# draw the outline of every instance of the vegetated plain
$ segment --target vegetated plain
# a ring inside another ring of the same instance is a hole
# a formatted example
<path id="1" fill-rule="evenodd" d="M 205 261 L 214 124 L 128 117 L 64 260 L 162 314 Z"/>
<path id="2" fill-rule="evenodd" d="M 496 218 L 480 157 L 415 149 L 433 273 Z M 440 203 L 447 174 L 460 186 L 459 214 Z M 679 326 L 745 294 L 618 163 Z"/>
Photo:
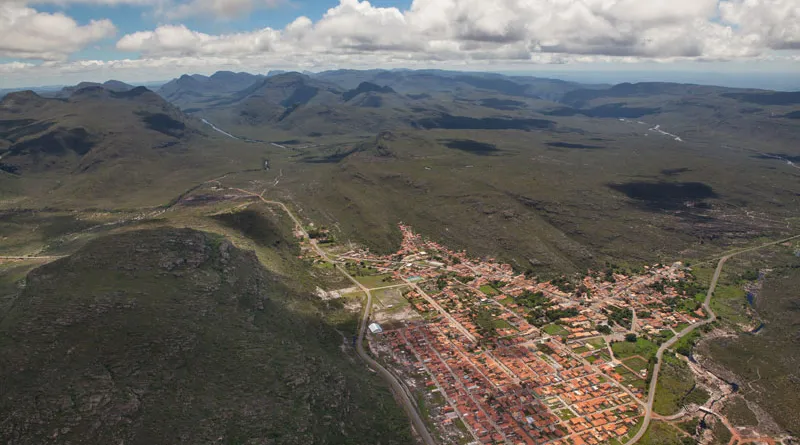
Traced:
<path id="1" fill-rule="evenodd" d="M 226 73 L 206 78 L 186 75 L 162 87 L 162 94 L 184 108 L 184 113 L 139 88 L 122 93 L 102 93 L 98 86 L 76 90 L 69 99 L 44 99 L 16 92 L 4 99 L 7 153 L 2 160 L 8 171 L 2 178 L 6 209 L 137 209 L 160 206 L 203 181 L 229 172 L 229 183 L 241 186 L 256 185 L 270 196 L 294 202 L 310 220 L 337 228 L 342 236 L 388 252 L 399 241 L 394 225 L 401 220 L 451 246 L 467 248 L 479 255 L 498 255 L 520 268 L 546 274 L 579 271 L 611 259 L 636 263 L 704 256 L 725 247 L 745 244 L 757 237 L 790 233 L 797 224 L 797 169 L 780 159 L 800 155 L 796 120 L 773 117 L 800 105 L 780 100 L 782 93 L 658 83 L 593 86 L 535 78 L 431 71 L 335 71 L 310 76 L 294 73 L 260 76 Z M 63 132 L 84 136 L 91 149 L 81 156 L 69 148 L 57 155 L 41 149 L 49 139 L 64 140 Z M 558 109 L 584 110 L 615 103 L 605 114 L 553 113 Z M 741 113 L 754 100 L 765 101 L 758 93 L 779 105 L 759 105 L 759 112 Z M 120 128 L 103 134 L 99 110 Z M 230 138 L 202 123 L 201 118 L 244 140 Z M 177 100 L 176 96 L 205 98 L 196 104 Z M 630 118 L 632 106 L 640 116 Z"/>
<path id="2" fill-rule="evenodd" d="M 800 244 L 795 242 L 785 246 L 779 246 L 757 253 L 749 254 L 731 263 L 731 272 L 725 279 L 725 284 L 742 287 L 742 274 L 758 270 L 763 276 L 755 281 L 761 283 L 760 289 L 754 290 L 752 307 L 749 303 L 744 292 L 735 306 L 741 309 L 720 321 L 738 335 L 715 338 L 700 342 L 698 348 L 700 353 L 713 359 L 713 363 L 721 365 L 717 371 L 729 381 L 737 384 L 739 393 L 746 398 L 755 402 L 775 419 L 779 427 L 794 433 L 800 430 L 800 419 L 797 408 L 798 373 L 800 352 L 797 345 L 797 320 L 798 296 L 797 291 L 800 287 Z"/>
<path id="3" fill-rule="evenodd" d="M 39 264 L 32 261 L 3 265 L 0 310 L 8 367 L 16 353 L 8 338 L 49 319 L 19 312 L 19 303 L 60 293 L 52 285 L 67 274 L 76 287 L 63 302 L 82 309 L 93 305 L 78 293 L 96 294 L 94 267 L 154 271 L 162 267 L 131 254 L 139 243 L 154 256 L 153 232 L 137 230 L 156 227 L 189 227 L 222 234 L 239 246 L 255 251 L 259 260 L 286 290 L 279 299 L 288 320 L 301 320 L 319 331 L 287 340 L 293 348 L 269 353 L 280 369 L 295 370 L 291 362 L 310 359 L 312 367 L 326 363 L 342 372 L 328 389 L 314 379 L 298 381 L 292 390 L 303 395 L 320 390 L 320 400 L 345 400 L 374 414 L 344 412 L 341 419 L 323 418 L 319 422 L 342 422 L 349 437 L 407 438 L 407 426 L 379 381 L 351 389 L 354 380 L 371 382 L 369 374 L 346 360 L 336 335 L 353 332 L 355 319 L 341 310 L 344 303 L 307 300 L 315 284 L 348 287 L 335 271 L 298 262 L 285 217 L 265 208 L 246 206 L 232 189 L 239 188 L 287 203 L 303 220 L 333 228 L 337 239 L 362 244 L 379 251 L 394 251 L 399 240 L 398 221 L 448 246 L 508 261 L 520 270 L 546 276 L 576 273 L 614 263 L 632 265 L 681 259 L 702 260 L 732 248 L 795 233 L 800 222 L 797 157 L 800 144 L 799 120 L 791 118 L 800 104 L 790 93 L 671 84 L 586 85 L 531 77 L 437 71 L 339 71 L 315 74 L 271 73 L 265 76 L 236 73 L 180 77 L 155 92 L 118 83 L 81 85 L 44 98 L 31 92 L 12 93 L 0 101 L 0 248 L 5 255 L 77 255 L 34 272 L 41 294 L 21 277 Z M 776 357 L 773 352 L 792 347 L 789 340 L 768 329 L 752 339 L 742 337 L 726 345 L 723 362 L 735 368 L 747 350 L 778 367 L 793 365 L 791 355 Z M 796 296 L 778 290 L 797 281 L 796 268 L 768 275 L 761 302 L 785 311 L 761 315 L 785 327 Z M 336 444 L 340 434 L 290 418 L 298 407 L 285 400 L 282 390 L 266 391 L 288 405 L 276 419 L 275 428 L 299 428 L 297 437 Z M 246 307 L 224 307 L 238 323 L 230 337 L 205 334 L 216 349 L 237 336 L 284 335 L 246 317 L 259 311 Z M 150 424 L 154 411 L 136 411 L 144 423 L 119 428 L 129 438 L 139 431 L 183 431 L 179 425 Z M 224 276 L 215 257 L 186 273 L 212 286 Z M 139 298 L 154 291 L 127 272 L 112 286 Z M 245 418 L 224 417 L 235 428 L 221 435 L 234 441 L 267 434 L 243 426 Z M 249 385 L 260 355 L 241 354 L 242 369 L 229 384 Z M 2 425 L 9 437 L 38 437 L 51 426 L 45 422 L 20 431 L 21 420 Z M 785 414 L 792 412 L 791 381 L 776 372 L 770 379 L 783 382 L 775 394 Z M 228 394 L 244 407 L 254 398 L 220 388 L 209 388 L 215 398 Z M 64 423 L 63 440 L 86 431 L 104 438 L 112 431 L 86 430 Z M 119 232 L 131 237 L 127 255 L 114 248 L 120 238 L 96 238 Z M 168 286 L 157 305 L 190 297 Z M 66 371 L 65 380 L 47 387 L 55 396 L 68 381 L 85 378 Z M 113 320 L 91 318 L 93 332 L 111 329 Z M 44 374 L 31 373 L 25 384 L 44 387 Z M 222 421 L 185 437 L 220 431 Z M 106 383 L 116 367 L 97 370 Z M 257 276 L 255 265 L 245 261 L 239 265 Z M 344 387 L 352 396 L 324 392 Z M 62 268 L 73 261 L 80 265 L 68 274 Z M 184 326 L 187 337 L 199 335 L 193 326 Z M 796 431 L 795 420 L 786 417 L 782 423 Z M 165 400 L 181 400 L 182 394 L 166 393 Z M 190 405 L 180 423 L 196 415 Z M 41 356 L 44 364 L 71 368 Z M 188 358 L 185 372 L 199 372 Z M 116 304 L 95 306 L 115 313 Z M 3 385 L 4 394 L 23 395 Z M 230 134 L 216 132 L 204 120 Z M 87 353 L 84 360 L 104 361 Z"/>

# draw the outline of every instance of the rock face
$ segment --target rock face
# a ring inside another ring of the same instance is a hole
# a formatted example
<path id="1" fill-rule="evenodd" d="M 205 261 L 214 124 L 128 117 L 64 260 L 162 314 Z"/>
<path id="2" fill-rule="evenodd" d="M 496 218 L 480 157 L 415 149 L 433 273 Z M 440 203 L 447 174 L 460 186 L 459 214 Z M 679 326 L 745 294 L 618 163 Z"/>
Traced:
<path id="1" fill-rule="evenodd" d="M 43 266 L 30 273 L 25 287 L 7 313 L 0 313 L 0 444 L 214 444 L 410 443 L 408 427 L 400 410 L 373 376 L 341 354 L 339 334 L 317 318 L 288 309 L 299 297 L 261 266 L 254 253 L 239 250 L 220 237 L 188 229 L 156 229 L 109 236 L 94 241 L 70 257 Z"/>

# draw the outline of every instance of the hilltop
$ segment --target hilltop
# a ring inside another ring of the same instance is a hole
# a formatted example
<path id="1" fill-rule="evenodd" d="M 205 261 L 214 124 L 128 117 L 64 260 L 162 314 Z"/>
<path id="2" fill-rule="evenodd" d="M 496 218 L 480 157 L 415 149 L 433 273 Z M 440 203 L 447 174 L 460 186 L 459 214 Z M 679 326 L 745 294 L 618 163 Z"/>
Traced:
<path id="1" fill-rule="evenodd" d="M 71 95 L 79 90 L 90 87 L 101 87 L 110 91 L 117 92 L 122 92 L 129 91 L 135 88 L 135 87 L 127 83 L 115 80 L 110 80 L 102 83 L 94 82 L 81 82 L 74 86 L 64 87 L 59 91 L 52 94 L 45 94 L 46 97 L 69 98 Z"/>
<path id="2" fill-rule="evenodd" d="M 253 252 L 242 251 L 220 236 L 187 229 L 160 228 L 117 234 L 97 239 L 66 258 L 33 270 L 7 312 L 0 315 L 0 442 L 20 444 L 65 443 L 197 444 L 201 443 L 304 444 L 365 443 L 408 445 L 411 439 L 403 413 L 377 378 L 340 352 L 341 335 L 316 316 L 292 309 L 305 299 L 291 284 L 264 269 Z"/>

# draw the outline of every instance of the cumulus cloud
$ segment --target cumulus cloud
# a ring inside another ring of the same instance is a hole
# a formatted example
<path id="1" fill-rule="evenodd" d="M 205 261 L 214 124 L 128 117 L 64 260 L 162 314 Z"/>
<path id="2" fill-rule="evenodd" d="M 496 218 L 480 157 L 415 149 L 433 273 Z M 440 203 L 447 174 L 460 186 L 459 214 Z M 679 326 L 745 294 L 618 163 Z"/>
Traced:
<path id="1" fill-rule="evenodd" d="M 567 0 L 415 0 L 408 10 L 376 7 L 362 0 L 340 0 L 339 4 L 331 9 L 316 23 L 305 17 L 300 17 L 281 31 L 267 28 L 249 33 L 213 36 L 165 25 L 152 31 L 125 36 L 118 45 L 120 50 L 141 51 L 151 56 L 171 56 L 176 54 L 237 55 L 273 56 L 288 52 L 311 55 L 351 53 L 390 54 L 397 58 L 427 57 L 432 60 L 504 59 L 529 60 L 542 53 L 615 56 L 619 57 L 729 59 L 754 56 L 766 49 L 796 48 L 800 39 L 800 4 L 795 0 Z"/>
<path id="2" fill-rule="evenodd" d="M 235 56 L 256 54 L 270 51 L 273 44 L 279 38 L 279 32 L 266 28 L 260 31 L 251 33 L 214 36 L 190 30 L 183 25 L 169 25 L 160 27 L 153 31 L 138 32 L 124 36 L 117 44 L 119 50 L 140 52 L 146 55 L 167 56 Z"/>
<path id="3" fill-rule="evenodd" d="M 0 56 L 27 59 L 57 60 L 66 58 L 70 54 L 93 42 L 113 36 L 117 30 L 110 20 L 93 20 L 85 25 L 80 25 L 71 18 L 59 13 L 52 14 L 40 12 L 15 2 L 0 4 Z"/>
<path id="4" fill-rule="evenodd" d="M 800 46 L 800 1 L 792 0 L 414 0 L 408 8 L 377 7 L 364 0 L 341 0 L 318 20 L 300 16 L 281 29 L 266 28 L 245 32 L 214 35 L 194 30 L 173 19 L 160 26 L 125 35 L 116 42 L 117 50 L 139 54 L 140 59 L 123 61 L 49 64 L 53 70 L 167 70 L 171 67 L 203 68 L 212 60 L 220 69 L 303 68 L 416 66 L 442 64 L 453 66 L 584 62 L 609 61 L 617 62 L 694 60 L 719 61 L 761 57 L 795 57 Z M 81 25 L 61 14 L 44 14 L 16 3 L 2 5 L 0 11 L 0 57 L 60 60 L 71 52 L 113 33 L 113 25 L 105 19 Z M 43 3 L 141 4 L 178 18 L 189 14 L 210 14 L 216 17 L 232 17 L 260 7 L 271 7 L 288 0 L 28 0 Z M 45 65 L 3 67 L 7 71 L 41 70 Z"/>
<path id="5" fill-rule="evenodd" d="M 800 2 L 796 0 L 728 0 L 720 4 L 720 14 L 723 21 L 734 25 L 738 28 L 738 32 L 744 34 L 770 48 L 778 50 L 787 49 L 800 49 Z"/>

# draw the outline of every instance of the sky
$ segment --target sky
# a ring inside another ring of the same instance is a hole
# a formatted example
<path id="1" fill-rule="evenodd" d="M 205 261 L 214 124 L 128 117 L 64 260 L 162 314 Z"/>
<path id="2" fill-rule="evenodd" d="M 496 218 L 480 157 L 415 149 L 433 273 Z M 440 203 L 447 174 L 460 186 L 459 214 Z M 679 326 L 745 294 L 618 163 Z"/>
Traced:
<path id="1" fill-rule="evenodd" d="M 135 83 L 170 79 L 185 73 L 209 74 L 221 70 L 263 73 L 277 69 L 318 71 L 342 68 L 433 68 L 520 73 L 564 73 L 562 78 L 587 73 L 611 73 L 627 80 L 670 80 L 677 72 L 686 77 L 757 79 L 761 88 L 800 77 L 800 0 L 375 0 L 370 2 L 357 0 L 0 0 L 0 89 L 118 79 Z"/>

